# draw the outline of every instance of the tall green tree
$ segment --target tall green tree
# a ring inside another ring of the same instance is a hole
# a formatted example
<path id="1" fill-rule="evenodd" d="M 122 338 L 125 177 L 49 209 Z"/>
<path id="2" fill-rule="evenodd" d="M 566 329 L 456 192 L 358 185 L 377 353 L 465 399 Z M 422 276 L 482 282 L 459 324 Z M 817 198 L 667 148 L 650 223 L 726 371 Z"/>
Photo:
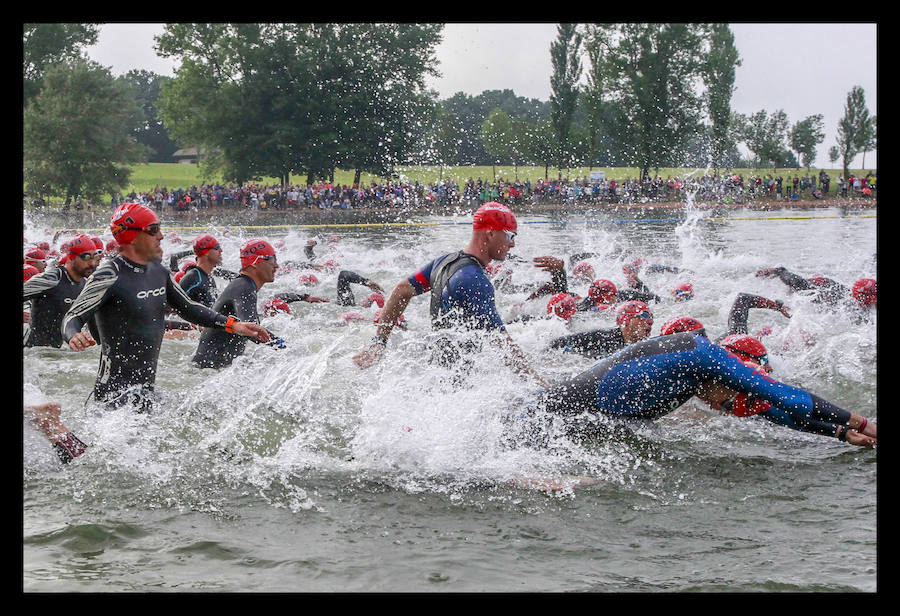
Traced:
<path id="1" fill-rule="evenodd" d="M 589 35 L 600 48 L 603 59 L 603 80 L 607 100 L 616 110 L 610 117 L 609 133 L 619 132 L 617 139 L 622 145 L 622 156 L 631 158 L 629 162 L 639 167 L 643 176 L 648 175 L 651 168 L 680 164 L 688 146 L 699 129 L 703 108 L 701 96 L 696 85 L 702 78 L 707 46 L 707 26 L 700 24 L 627 23 L 623 24 L 594 24 L 589 29 Z"/>
<path id="2" fill-rule="evenodd" d="M 867 133 L 860 137 L 860 146 L 863 155 L 862 164 L 862 168 L 865 169 L 865 157 L 867 152 L 875 150 L 877 147 L 877 116 L 872 116 L 871 121 L 865 132 Z"/>
<path id="3" fill-rule="evenodd" d="M 134 90 L 134 96 L 138 100 L 143 112 L 142 121 L 135 131 L 135 140 L 149 149 L 148 161 L 162 163 L 172 162 L 172 154 L 178 149 L 178 145 L 172 140 L 165 128 L 159 116 L 158 103 L 161 85 L 172 79 L 146 70 L 132 70 L 119 78 Z"/>
<path id="4" fill-rule="evenodd" d="M 581 76 L 582 67 L 580 58 L 583 35 L 579 32 L 576 24 L 562 23 L 557 25 L 557 37 L 550 47 L 552 71 L 551 78 L 551 123 L 556 136 L 557 150 L 557 169 L 560 177 L 563 164 L 570 165 L 569 137 L 571 129 L 572 120 L 578 100 L 578 82 Z"/>
<path id="5" fill-rule="evenodd" d="M 457 164 L 461 141 L 459 120 L 454 114 L 450 112 L 441 104 L 437 104 L 434 109 L 434 117 L 430 133 L 431 137 L 431 143 L 427 153 L 427 160 L 438 163 L 440 180 L 443 179 L 443 167 Z"/>
<path id="6" fill-rule="evenodd" d="M 791 128 L 789 134 L 789 139 L 792 149 L 796 152 L 802 164 L 809 170 L 811 164 L 815 161 L 817 146 L 824 141 L 824 122 L 822 114 L 815 114 L 795 123 Z"/>
<path id="7" fill-rule="evenodd" d="M 99 32 L 99 24 L 91 23 L 25 23 L 23 27 L 23 97 L 25 106 L 40 91 L 42 79 L 47 69 L 58 64 L 82 58 L 85 48 L 96 43 Z"/>
<path id="8" fill-rule="evenodd" d="M 482 140 L 485 151 L 492 157 L 492 170 L 494 179 L 496 179 L 496 164 L 505 162 L 511 158 L 512 134 L 512 121 L 507 113 L 498 108 L 493 111 L 484 121 L 482 127 Z"/>
<path id="9" fill-rule="evenodd" d="M 709 51 L 703 63 L 701 71 L 706 88 L 705 97 L 706 108 L 710 123 L 709 134 L 712 164 L 716 172 L 723 163 L 727 155 L 735 149 L 734 134 L 730 123 L 732 118 L 731 103 L 734 87 L 736 68 L 742 64 L 738 52 L 734 44 L 734 36 L 727 24 L 717 23 L 710 26 L 709 35 Z"/>
<path id="10" fill-rule="evenodd" d="M 839 120 L 837 134 L 837 145 L 841 154 L 844 177 L 849 177 L 849 166 L 856 155 L 863 151 L 874 131 L 873 126 L 873 119 L 870 115 L 865 100 L 865 93 L 863 88 L 855 85 L 848 94 L 844 110 L 844 116 Z"/>
<path id="11" fill-rule="evenodd" d="M 315 24 L 240 24 L 170 24 L 157 39 L 157 49 L 162 55 L 180 58 L 181 64 L 175 79 L 162 90 L 160 110 L 166 126 L 180 143 L 196 143 L 221 152 L 221 157 L 210 161 L 224 169 L 227 178 L 242 181 L 265 174 L 288 179 L 291 173 L 307 173 L 307 180 L 331 177 L 338 163 L 356 169 L 357 182 L 362 171 L 384 174 L 406 159 L 419 143 L 419 134 L 430 113 L 431 102 L 425 91 L 424 77 L 435 72 L 434 48 L 440 39 L 441 24 Z"/>
<path id="12" fill-rule="evenodd" d="M 588 165 L 592 170 L 597 158 L 596 153 L 599 139 L 603 124 L 604 100 L 604 84 L 603 79 L 604 69 L 602 51 L 602 47 L 597 39 L 588 35 L 585 39 L 585 49 L 588 60 L 588 67 L 585 84 L 581 91 L 587 118 L 588 148 Z"/>
<path id="13" fill-rule="evenodd" d="M 761 110 L 748 117 L 744 126 L 743 139 L 749 150 L 754 154 L 757 167 L 771 166 L 775 169 L 784 165 L 790 158 L 786 143 L 789 120 L 787 114 L 782 110 L 777 110 L 770 115 L 765 110 Z"/>
<path id="14" fill-rule="evenodd" d="M 135 141 L 134 131 L 143 116 L 131 89 L 115 78 L 102 66 L 83 59 L 47 68 L 39 91 L 31 100 L 25 110 L 23 120 L 23 155 L 24 179 L 28 191 L 44 196 L 63 197 L 67 205 L 83 197 L 94 201 L 127 187 L 131 172 L 129 165 L 144 160 L 146 150 Z"/>

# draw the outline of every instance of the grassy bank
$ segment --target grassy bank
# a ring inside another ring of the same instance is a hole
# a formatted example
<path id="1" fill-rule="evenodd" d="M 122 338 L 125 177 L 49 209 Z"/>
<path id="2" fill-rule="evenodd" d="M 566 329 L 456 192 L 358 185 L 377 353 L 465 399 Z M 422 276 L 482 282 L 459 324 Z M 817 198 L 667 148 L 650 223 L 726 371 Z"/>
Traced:
<path id="1" fill-rule="evenodd" d="M 398 166 L 395 170 L 402 180 L 427 184 L 444 179 L 452 179 L 461 184 L 469 179 L 492 181 L 496 179 L 529 181 L 533 182 L 546 177 L 544 166 L 479 166 L 441 167 L 426 165 L 410 166 Z M 146 191 L 163 185 L 170 189 L 206 183 L 225 183 L 221 177 L 203 177 L 197 164 L 149 163 L 134 166 L 129 190 Z M 728 172 L 741 174 L 745 177 L 768 173 L 786 178 L 801 177 L 806 174 L 818 174 L 821 169 L 791 168 L 774 170 L 770 169 L 733 169 Z M 700 168 L 663 168 L 658 171 L 659 177 L 701 177 L 714 171 Z M 638 178 L 640 169 L 632 167 L 599 168 L 594 167 L 594 171 L 604 171 L 607 178 L 621 180 Z M 562 178 L 571 180 L 589 177 L 591 169 L 586 167 L 562 170 Z M 336 170 L 335 183 L 342 185 L 351 185 L 354 178 L 354 171 Z M 385 178 L 365 173 L 361 176 L 362 183 L 383 182 Z M 836 177 L 842 174 L 842 169 L 825 169 L 832 178 L 832 187 L 836 186 Z M 306 185 L 306 175 L 293 175 L 290 181 L 296 185 Z M 278 183 L 277 178 L 261 178 L 260 185 L 273 185 Z M 560 175 L 555 169 L 549 168 L 549 179 L 556 179 Z M 852 173 L 864 175 L 871 170 L 851 169 Z"/>

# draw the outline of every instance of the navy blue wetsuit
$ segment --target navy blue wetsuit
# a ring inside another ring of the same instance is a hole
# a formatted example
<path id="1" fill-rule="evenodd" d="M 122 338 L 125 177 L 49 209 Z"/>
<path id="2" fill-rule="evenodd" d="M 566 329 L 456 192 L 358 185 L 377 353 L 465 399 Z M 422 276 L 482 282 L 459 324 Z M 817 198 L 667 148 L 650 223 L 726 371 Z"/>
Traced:
<path id="1" fill-rule="evenodd" d="M 49 346 L 59 348 L 63 342 L 60 326 L 64 316 L 87 283 L 85 277 L 77 282 L 72 280 L 65 266 L 49 266 L 44 272 L 34 276 L 23 284 L 23 301 L 31 301 L 31 316 L 23 341 L 24 347 L 41 346 Z"/>
<path id="2" fill-rule="evenodd" d="M 845 425 L 851 416 L 848 412 L 802 389 L 779 382 L 747 366 L 723 348 L 711 342 L 704 336 L 687 332 L 649 339 L 636 343 L 601 361 L 588 370 L 565 382 L 539 392 L 540 403 L 547 411 L 568 416 L 584 413 L 626 418 L 654 419 L 673 411 L 697 394 L 703 384 L 712 381 L 767 404 L 767 410 L 758 414 L 769 420 L 798 430 L 833 435 L 837 424 Z"/>
<path id="3" fill-rule="evenodd" d="M 186 320 L 213 330 L 224 328 L 227 318 L 202 305 L 191 301 L 174 279 L 171 272 L 159 262 L 137 264 L 120 254 L 103 261 L 85 285 L 82 291 L 63 318 L 61 325 L 62 336 L 67 342 L 93 319 L 101 347 L 100 365 L 93 392 L 98 400 L 110 402 L 114 406 L 135 400 L 125 391 L 134 388 L 152 391 L 155 379 L 160 347 L 163 339 L 167 306 L 171 307 Z M 139 396 L 140 404 L 148 404 L 149 400 L 144 396 Z"/>
<path id="4" fill-rule="evenodd" d="M 473 330 L 507 331 L 496 307 L 493 285 L 484 272 L 484 265 L 472 255 L 459 251 L 435 259 L 408 279 L 417 295 L 431 291 L 431 317 L 433 330 L 441 330 L 456 327 Z M 436 342 L 432 350 L 432 362 L 445 366 L 459 365 L 462 370 L 472 367 L 470 362 L 462 360 L 478 349 L 482 338 L 469 336 L 462 339 L 452 339 L 443 335 Z"/>
<path id="5" fill-rule="evenodd" d="M 437 328 L 450 327 L 454 325 L 462 325 L 471 329 L 506 330 L 495 304 L 494 286 L 484 273 L 484 266 L 473 255 L 467 255 L 461 252 L 451 253 L 435 259 L 408 279 L 418 295 L 428 291 L 440 294 L 435 299 L 437 310 L 432 312 L 432 323 Z M 438 289 L 432 289 L 434 273 L 442 266 L 446 267 L 459 256 L 468 257 L 462 265 Z"/>

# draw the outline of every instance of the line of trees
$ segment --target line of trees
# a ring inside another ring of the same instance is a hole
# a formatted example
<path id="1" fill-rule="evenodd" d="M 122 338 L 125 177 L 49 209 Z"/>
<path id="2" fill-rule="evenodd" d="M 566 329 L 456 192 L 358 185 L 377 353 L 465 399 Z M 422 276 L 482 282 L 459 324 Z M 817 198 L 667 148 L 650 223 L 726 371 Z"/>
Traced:
<path id="1" fill-rule="evenodd" d="M 572 166 L 635 166 L 649 176 L 662 167 L 810 167 L 824 138 L 824 119 L 819 113 L 792 123 L 782 110 L 741 115 L 731 109 L 736 67 L 741 63 L 727 24 L 559 24 L 551 49 L 550 99 L 545 102 L 516 96 L 512 90 L 491 90 L 475 96 L 459 93 L 442 101 L 426 87 L 426 76 L 437 75 L 436 45 L 441 41 L 442 24 L 182 24 L 169 24 L 156 40 L 156 52 L 181 64 L 174 79 L 136 70 L 118 78 L 84 56 L 84 48 L 97 42 L 98 24 L 25 24 L 24 29 L 24 171 L 29 192 L 72 199 L 110 194 L 128 185 L 131 163 L 169 160 L 179 145 L 201 148 L 205 174 L 241 184 L 265 176 L 287 183 L 290 175 L 307 175 L 307 182 L 333 178 L 335 169 L 354 169 L 357 183 L 363 172 L 391 178 L 397 165 L 414 164 L 456 165 L 544 165 L 546 177 Z M 876 148 L 876 118 L 869 115 L 862 87 L 851 90 L 830 158 L 842 158 L 846 174 L 851 160 Z M 744 144 L 753 159 L 743 161 L 737 145 Z"/>

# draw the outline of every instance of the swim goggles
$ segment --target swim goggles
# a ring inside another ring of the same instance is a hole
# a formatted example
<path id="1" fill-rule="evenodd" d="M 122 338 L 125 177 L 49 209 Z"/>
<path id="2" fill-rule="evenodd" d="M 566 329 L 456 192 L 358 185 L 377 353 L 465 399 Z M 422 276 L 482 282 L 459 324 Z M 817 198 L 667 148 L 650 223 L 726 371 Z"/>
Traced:
<path id="1" fill-rule="evenodd" d="M 510 230 L 504 230 L 505 235 L 506 233 L 507 241 L 509 242 L 513 242 L 517 234 L 517 233 L 509 231 Z"/>

